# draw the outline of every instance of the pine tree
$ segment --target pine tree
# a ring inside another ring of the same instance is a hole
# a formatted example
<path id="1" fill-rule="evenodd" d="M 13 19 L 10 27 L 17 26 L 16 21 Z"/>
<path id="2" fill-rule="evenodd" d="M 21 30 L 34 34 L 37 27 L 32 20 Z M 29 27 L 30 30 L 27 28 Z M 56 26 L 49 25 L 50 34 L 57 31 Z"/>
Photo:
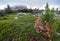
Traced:
<path id="1" fill-rule="evenodd" d="M 55 16 L 54 12 L 54 8 L 53 7 L 51 11 L 49 8 L 48 2 L 47 4 L 46 2 L 45 13 L 46 14 L 42 15 L 42 17 L 43 21 L 49 23 L 49 24 L 53 22 L 54 20 L 54 16 Z"/>
<path id="2" fill-rule="evenodd" d="M 50 12 L 48 3 L 46 3 L 45 12 L 44 16 L 43 14 L 42 17 L 43 21 L 45 22 L 49 22 L 50 18 Z"/>
<path id="3" fill-rule="evenodd" d="M 50 11 L 48 3 L 46 3 L 45 12 L 45 13 L 46 14 L 42 15 L 42 19 L 44 23 L 48 23 L 49 25 L 50 27 L 51 25 L 51 40 L 56 33 L 57 28 L 58 24 L 57 26 L 57 21 L 55 17 L 55 11 L 53 7 Z"/>

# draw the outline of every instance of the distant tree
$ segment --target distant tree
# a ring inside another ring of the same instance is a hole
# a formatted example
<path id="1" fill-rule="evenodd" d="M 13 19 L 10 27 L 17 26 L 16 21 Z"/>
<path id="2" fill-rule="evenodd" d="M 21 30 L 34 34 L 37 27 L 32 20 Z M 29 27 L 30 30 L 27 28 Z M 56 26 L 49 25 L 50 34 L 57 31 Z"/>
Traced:
<path id="1" fill-rule="evenodd" d="M 56 14 L 58 14 L 58 7 L 56 10 Z"/>
<path id="2" fill-rule="evenodd" d="M 56 14 L 60 14 L 60 9 L 59 11 L 57 7 L 56 12 Z"/>
<path id="3" fill-rule="evenodd" d="M 60 11 L 58 11 L 58 14 L 60 14 Z"/>
<path id="4" fill-rule="evenodd" d="M 2 14 L 0 10 L 0 12 L 0 17 Z"/>
<path id="5" fill-rule="evenodd" d="M 28 13 L 32 13 L 34 11 L 31 9 L 21 9 L 23 10 L 18 9 L 18 12 L 23 12 Z"/>
<path id="6" fill-rule="evenodd" d="M 4 16 L 5 14 L 4 15 L 4 10 L 1 10 L 0 12 L 0 16 Z"/>
<path id="7" fill-rule="evenodd" d="M 7 5 L 7 8 L 5 10 L 6 13 L 12 13 L 12 11 L 9 5 Z"/>

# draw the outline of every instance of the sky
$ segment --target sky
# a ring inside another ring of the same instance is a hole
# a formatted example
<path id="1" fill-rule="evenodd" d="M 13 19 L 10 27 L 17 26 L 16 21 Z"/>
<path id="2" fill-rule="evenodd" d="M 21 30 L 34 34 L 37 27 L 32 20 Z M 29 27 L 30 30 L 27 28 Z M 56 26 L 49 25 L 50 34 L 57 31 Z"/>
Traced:
<path id="1" fill-rule="evenodd" d="M 11 5 L 9 6 L 21 5 L 25 5 L 29 8 L 33 8 L 34 9 L 35 8 L 44 9 L 47 2 L 48 2 L 50 10 L 51 9 L 54 7 L 56 9 L 57 7 L 60 11 L 60 0 L 0 0 L 0 9 L 3 9 L 7 7 L 7 4 Z"/>

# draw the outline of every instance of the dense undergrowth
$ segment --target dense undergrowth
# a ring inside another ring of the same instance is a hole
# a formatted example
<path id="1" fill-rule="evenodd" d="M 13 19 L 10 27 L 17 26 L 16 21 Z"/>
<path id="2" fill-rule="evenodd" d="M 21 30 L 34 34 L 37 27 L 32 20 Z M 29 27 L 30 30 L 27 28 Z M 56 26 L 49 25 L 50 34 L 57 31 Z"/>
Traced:
<path id="1" fill-rule="evenodd" d="M 38 17 L 30 16 L 31 15 L 25 16 L 18 16 L 18 19 L 15 19 L 13 18 L 17 16 L 15 15 L 7 15 L 9 16 L 1 17 L 0 22 L 0 41 L 34 41 L 32 39 L 36 40 L 40 39 L 40 38 L 42 34 L 40 32 L 39 34 L 35 32 L 34 26 L 35 22 L 35 21 L 37 18 Z M 52 39 L 55 41 L 60 41 L 60 38 L 59 40 L 60 36 L 56 36 Z M 59 28 L 59 30 L 60 30 L 60 29 Z"/>

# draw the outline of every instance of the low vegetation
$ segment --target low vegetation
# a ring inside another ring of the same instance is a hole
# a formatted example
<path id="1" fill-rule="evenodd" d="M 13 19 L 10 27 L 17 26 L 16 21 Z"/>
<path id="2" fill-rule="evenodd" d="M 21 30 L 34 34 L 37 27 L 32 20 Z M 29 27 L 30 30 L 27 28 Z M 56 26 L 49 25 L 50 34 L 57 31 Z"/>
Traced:
<path id="1" fill-rule="evenodd" d="M 35 25 L 35 22 L 37 18 L 37 16 L 27 15 L 25 17 L 23 14 L 21 17 L 20 15 L 16 15 L 16 14 L 10 14 L 10 11 L 9 14 L 6 13 L 7 15 L 3 16 L 2 17 L 0 16 L 0 41 L 39 41 L 42 40 L 43 41 L 43 39 L 41 37 L 42 37 L 42 33 L 38 33 L 35 31 L 34 26 Z M 60 41 L 60 35 L 58 35 L 56 34 L 57 31 L 59 33 L 60 32 L 60 19 L 59 18 L 55 17 L 55 14 L 54 14 L 54 8 L 52 10 L 49 9 L 49 7 L 48 7 L 48 3 L 46 4 L 45 12 L 46 11 L 45 14 L 43 14 L 41 15 L 41 18 L 43 22 L 47 22 L 49 25 L 52 25 L 53 28 L 52 35 L 51 37 L 53 41 Z M 10 9 L 8 4 L 8 9 Z M 2 13 L 1 14 L 2 15 Z M 40 38 L 41 38 L 41 39 Z M 39 39 L 40 39 L 40 40 Z"/>

